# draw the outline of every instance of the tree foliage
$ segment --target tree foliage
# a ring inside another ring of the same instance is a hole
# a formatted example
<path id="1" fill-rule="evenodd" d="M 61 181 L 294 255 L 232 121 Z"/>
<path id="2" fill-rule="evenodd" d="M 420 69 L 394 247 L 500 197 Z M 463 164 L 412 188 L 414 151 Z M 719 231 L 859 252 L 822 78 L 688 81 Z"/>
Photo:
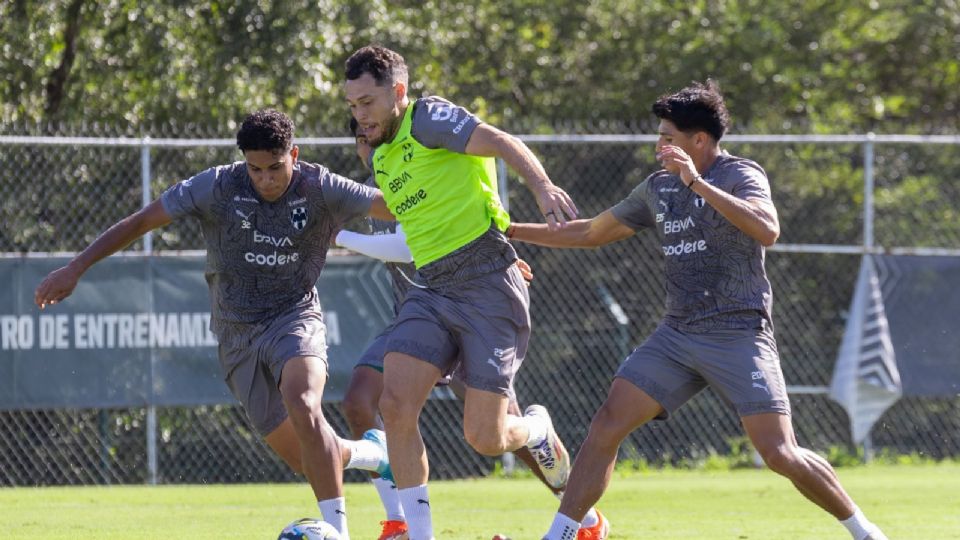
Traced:
<path id="1" fill-rule="evenodd" d="M 956 0 L 899 0 L 866 2 L 723 0 L 699 0 L 679 5 L 665 1 L 596 0 L 591 2 L 511 0 L 466 2 L 357 0 L 247 0 L 200 3 L 166 0 L 145 3 L 128 0 L 16 0 L 0 3 L 0 88 L 2 119 L 9 124 L 105 124 L 138 132 L 165 126 L 219 126 L 228 132 L 247 111 L 266 106 L 278 106 L 316 133 L 341 133 L 346 112 L 341 89 L 343 60 L 356 48 L 375 41 L 399 50 L 411 64 L 413 93 L 438 93 L 468 106 L 495 123 L 529 131 L 634 129 L 649 126 L 649 104 L 661 93 L 710 76 L 722 82 L 740 132 L 956 132 L 960 126 L 955 90 L 960 82 L 960 6 Z"/>

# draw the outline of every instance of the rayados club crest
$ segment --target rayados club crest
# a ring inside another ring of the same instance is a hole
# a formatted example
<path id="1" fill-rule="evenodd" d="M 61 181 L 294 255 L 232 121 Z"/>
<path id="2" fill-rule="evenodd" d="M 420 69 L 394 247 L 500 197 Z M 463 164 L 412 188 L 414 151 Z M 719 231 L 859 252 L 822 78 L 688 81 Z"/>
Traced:
<path id="1" fill-rule="evenodd" d="M 307 213 L 305 207 L 294 208 L 291 212 L 291 222 L 295 229 L 299 231 L 304 229 L 307 223 Z"/>

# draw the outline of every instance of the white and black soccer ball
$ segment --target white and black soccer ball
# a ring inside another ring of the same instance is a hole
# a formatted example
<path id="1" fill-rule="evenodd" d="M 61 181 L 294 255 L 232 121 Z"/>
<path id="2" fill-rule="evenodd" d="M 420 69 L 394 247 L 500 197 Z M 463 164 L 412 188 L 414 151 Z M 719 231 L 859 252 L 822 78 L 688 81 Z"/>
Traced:
<path id="1" fill-rule="evenodd" d="M 341 538 L 337 530 L 330 524 L 321 520 L 310 518 L 302 518 L 291 523 L 283 529 L 277 540 L 340 540 Z"/>

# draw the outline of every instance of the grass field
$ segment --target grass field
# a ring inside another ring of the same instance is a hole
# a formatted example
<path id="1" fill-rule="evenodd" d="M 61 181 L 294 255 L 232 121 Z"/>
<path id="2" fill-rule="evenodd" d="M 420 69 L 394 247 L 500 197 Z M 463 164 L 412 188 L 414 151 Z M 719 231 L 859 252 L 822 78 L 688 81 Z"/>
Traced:
<path id="1" fill-rule="evenodd" d="M 306 484 L 272 485 L 63 488 L 0 488 L 0 538 L 7 539 L 237 539 L 274 539 L 285 524 L 298 517 L 319 515 Z M 850 537 L 834 520 L 805 501 L 786 481 L 767 471 L 740 470 L 731 472 L 674 471 L 618 474 L 600 505 L 613 524 L 611 539 L 843 540 Z M 870 466 L 840 469 L 841 479 L 869 517 L 882 525 L 891 540 L 960 540 L 960 463 L 933 465 Z M 514 540 L 539 539 L 550 523 L 558 503 L 533 479 L 485 479 L 469 481 L 433 482 L 431 486 L 435 531 L 439 539 L 489 540 L 495 533 L 509 534 Z M 347 485 L 347 499 L 352 539 L 361 540 L 376 538 L 382 513 L 373 487 L 363 484 Z"/>

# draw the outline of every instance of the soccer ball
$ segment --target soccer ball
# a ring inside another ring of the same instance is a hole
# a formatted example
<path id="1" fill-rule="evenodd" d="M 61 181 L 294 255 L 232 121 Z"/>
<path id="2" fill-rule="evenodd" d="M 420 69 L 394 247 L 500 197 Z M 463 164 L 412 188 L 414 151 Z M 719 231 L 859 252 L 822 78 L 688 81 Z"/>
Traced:
<path id="1" fill-rule="evenodd" d="M 340 536 L 337 530 L 333 526 L 326 522 L 321 520 L 309 518 L 302 518 L 286 526 L 280 534 L 277 540 L 340 540 Z"/>

